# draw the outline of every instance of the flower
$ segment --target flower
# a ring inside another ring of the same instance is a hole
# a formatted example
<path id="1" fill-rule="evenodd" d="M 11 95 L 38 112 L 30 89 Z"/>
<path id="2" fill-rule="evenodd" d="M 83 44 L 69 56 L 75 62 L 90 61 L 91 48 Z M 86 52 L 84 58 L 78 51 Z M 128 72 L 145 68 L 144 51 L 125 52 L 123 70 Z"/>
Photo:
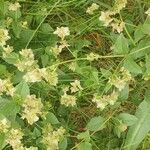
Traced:
<path id="1" fill-rule="evenodd" d="M 23 28 L 27 29 L 28 27 L 28 22 L 26 21 L 22 21 L 21 24 L 22 28 Z"/>
<path id="2" fill-rule="evenodd" d="M 149 17 L 150 15 L 150 8 L 144 13 L 147 14 Z"/>
<path id="3" fill-rule="evenodd" d="M 74 82 L 70 83 L 72 87 L 69 89 L 71 89 L 71 93 L 74 93 L 80 90 L 84 90 L 83 89 L 80 84 L 80 81 L 76 80 Z"/>
<path id="4" fill-rule="evenodd" d="M 32 50 L 30 49 L 23 49 L 19 52 L 21 56 L 25 59 L 34 59 L 34 55 Z"/>
<path id="5" fill-rule="evenodd" d="M 43 68 L 38 71 L 40 71 L 40 75 L 51 85 L 56 86 L 58 82 L 58 76 L 57 72 L 51 69 Z"/>
<path id="6" fill-rule="evenodd" d="M 65 37 L 71 34 L 70 33 L 70 32 L 68 27 L 59 27 L 61 28 L 57 27 L 56 31 L 54 31 L 54 34 L 58 35 L 58 37 L 60 37 L 63 41 Z"/>
<path id="7" fill-rule="evenodd" d="M 118 97 L 118 92 L 113 91 L 110 95 L 107 95 L 99 96 L 96 94 L 94 94 L 94 96 L 92 100 L 92 101 L 96 103 L 98 109 L 99 107 L 101 110 L 105 109 L 105 108 L 108 104 L 113 105 L 115 105 L 113 104 L 117 101 Z"/>
<path id="8" fill-rule="evenodd" d="M 68 64 L 68 68 L 74 72 L 76 70 L 76 66 L 77 66 L 76 62 L 72 62 Z"/>
<path id="9" fill-rule="evenodd" d="M 92 52 L 89 54 L 87 54 L 87 60 L 91 61 L 98 60 L 100 56 L 99 54 L 96 54 Z"/>
<path id="10" fill-rule="evenodd" d="M 123 30 L 125 26 L 125 23 L 123 22 L 119 23 L 111 23 L 111 25 L 113 29 L 114 32 L 115 30 L 119 33 L 121 33 Z"/>
<path id="11" fill-rule="evenodd" d="M 22 6 L 17 2 L 15 3 L 10 3 L 8 8 L 10 12 L 11 11 L 17 11 L 17 9 L 18 9 Z"/>
<path id="12" fill-rule="evenodd" d="M 115 3 L 113 11 L 114 9 L 114 13 L 119 13 L 124 7 L 125 9 L 126 3 L 127 5 L 127 0 L 116 0 Z"/>
<path id="13" fill-rule="evenodd" d="M 99 18 L 99 20 L 103 22 L 104 24 L 104 26 L 108 26 L 113 20 L 110 16 L 112 15 L 112 12 L 108 11 L 104 12 L 102 10 L 101 15 Z"/>
<path id="14" fill-rule="evenodd" d="M 37 149 L 39 148 L 35 147 L 32 146 L 28 148 L 24 148 L 24 150 L 39 150 Z"/>
<path id="15" fill-rule="evenodd" d="M 10 124 L 6 118 L 2 118 L 4 119 L 0 120 L 0 132 L 7 133 L 9 128 L 10 128 Z"/>
<path id="16" fill-rule="evenodd" d="M 21 129 L 13 129 L 13 127 L 10 131 L 6 140 L 7 143 L 11 145 L 13 149 L 18 150 L 24 150 L 22 145 L 21 140 L 23 137 L 23 132 L 22 134 Z"/>
<path id="17" fill-rule="evenodd" d="M 3 58 L 6 58 L 8 54 L 9 55 L 13 50 L 13 47 L 8 45 L 7 46 L 6 48 L 4 45 L 3 50 L 4 50 L 3 54 Z"/>
<path id="18" fill-rule="evenodd" d="M 95 3 L 91 3 L 93 4 L 91 6 L 87 8 L 86 13 L 90 14 L 91 15 L 95 13 L 93 12 L 99 8 L 99 7 L 100 6 Z"/>
<path id="19" fill-rule="evenodd" d="M 102 111 L 108 104 L 108 103 L 106 99 L 106 96 L 102 97 L 97 95 L 98 94 L 94 94 L 94 98 L 93 96 L 92 102 L 96 103 L 98 109 L 99 107 Z"/>
<path id="20" fill-rule="evenodd" d="M 6 41 L 10 39 L 10 36 L 8 34 L 8 30 L 4 29 L 1 28 L 0 31 L 0 46 L 2 46 L 6 45 Z"/>
<path id="21" fill-rule="evenodd" d="M 63 94 L 65 95 L 62 95 L 60 100 L 61 104 L 67 106 L 67 107 L 70 106 L 75 106 L 76 104 L 76 97 L 71 95 L 69 95 L 65 93 Z"/>
<path id="22" fill-rule="evenodd" d="M 42 77 L 40 73 L 39 69 L 34 69 L 34 70 L 27 72 L 23 77 L 23 79 L 27 82 L 33 83 L 36 82 L 40 82 L 42 79 Z"/>
<path id="23" fill-rule="evenodd" d="M 58 144 L 60 140 L 63 136 L 65 132 L 65 129 L 62 127 L 61 127 L 55 131 L 51 131 L 51 129 L 49 133 L 47 130 L 47 133 L 43 135 L 43 140 L 42 141 L 46 146 L 47 150 L 55 150 L 59 149 L 58 146 Z"/>
<path id="24" fill-rule="evenodd" d="M 39 120 L 39 115 L 43 114 L 42 113 L 41 111 L 43 107 L 43 105 L 40 98 L 37 99 L 35 95 L 28 95 L 25 99 L 22 106 L 23 108 L 22 114 L 22 118 L 25 119 L 25 117 L 30 125 L 31 125 L 37 121 Z"/>

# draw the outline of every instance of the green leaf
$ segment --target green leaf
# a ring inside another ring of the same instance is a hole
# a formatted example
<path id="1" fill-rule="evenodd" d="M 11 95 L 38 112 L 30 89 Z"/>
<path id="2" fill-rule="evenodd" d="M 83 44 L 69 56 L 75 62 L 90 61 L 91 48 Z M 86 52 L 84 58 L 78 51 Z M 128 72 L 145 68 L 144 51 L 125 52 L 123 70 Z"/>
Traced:
<path id="1" fill-rule="evenodd" d="M 55 30 L 47 23 L 43 23 L 40 28 L 41 31 L 46 34 L 50 34 Z"/>
<path id="2" fill-rule="evenodd" d="M 137 117 L 133 115 L 131 115 L 127 113 L 121 113 L 121 115 L 120 113 L 118 117 L 121 121 L 122 119 L 122 121 L 125 125 L 130 126 L 134 124 L 135 124 L 136 120 L 137 122 Z"/>
<path id="3" fill-rule="evenodd" d="M 67 148 L 67 143 L 68 145 L 67 140 L 67 138 L 63 138 L 59 143 L 59 150 L 66 150 Z"/>
<path id="4" fill-rule="evenodd" d="M 12 24 L 12 28 L 15 36 L 18 38 L 20 38 L 21 28 L 21 26 L 19 22 L 13 22 Z"/>
<path id="5" fill-rule="evenodd" d="M 78 146 L 78 150 L 92 150 L 92 146 L 91 143 L 87 142 L 83 142 Z"/>
<path id="6" fill-rule="evenodd" d="M 18 60 L 19 59 L 19 55 L 17 53 L 11 52 L 13 53 L 7 54 L 7 57 L 3 59 L 8 63 L 11 64 L 15 64 Z"/>
<path id="7" fill-rule="evenodd" d="M 30 90 L 28 85 L 25 81 L 21 81 L 16 87 L 16 93 L 22 97 L 22 98 L 26 98 L 27 95 L 30 95 Z"/>
<path id="8" fill-rule="evenodd" d="M 104 125 L 103 124 L 105 120 L 103 117 L 99 116 L 97 117 L 95 117 L 90 120 L 87 125 L 86 128 L 91 131 L 97 131 L 102 129 L 103 127 L 104 129 Z"/>
<path id="9" fill-rule="evenodd" d="M 90 141 L 90 135 L 88 129 L 87 131 L 80 133 L 77 135 L 77 139 L 83 139 L 88 142 Z"/>
<path id="10" fill-rule="evenodd" d="M 124 150 L 136 150 L 138 146 L 142 141 L 146 135 L 150 130 L 150 105 L 145 101 L 143 101 L 139 106 L 139 107 L 136 113 L 136 116 L 138 119 L 133 126 L 130 127 L 128 133 L 127 132 L 127 137 L 125 141 Z"/>
<path id="11" fill-rule="evenodd" d="M 149 87 L 146 89 L 145 96 L 144 100 L 148 103 L 150 104 L 150 87 Z"/>
<path id="12" fill-rule="evenodd" d="M 51 112 L 49 112 L 46 116 L 46 122 L 50 122 L 52 124 L 59 124 L 59 122 L 56 116 Z"/>
<path id="13" fill-rule="evenodd" d="M 16 103 L 14 100 L 9 100 L 1 98 L 0 99 L 0 114 L 1 114 L 7 117 L 9 120 L 14 121 L 16 117 L 16 114 L 19 112 L 20 108 Z"/>
<path id="14" fill-rule="evenodd" d="M 6 139 L 5 134 L 1 133 L 0 134 L 0 150 L 2 150 L 5 146 L 6 145 L 5 140 Z"/>
<path id="15" fill-rule="evenodd" d="M 45 54 L 41 56 L 41 61 L 44 68 L 48 63 L 49 59 L 49 56 L 46 54 Z"/>
<path id="16" fill-rule="evenodd" d="M 115 43 L 113 47 L 114 53 L 115 54 L 127 54 L 129 51 L 129 46 L 128 41 L 124 36 L 123 34 L 120 34 Z"/>
<path id="17" fill-rule="evenodd" d="M 131 73 L 136 74 L 134 75 L 141 74 L 142 73 L 142 69 L 141 68 L 133 59 L 133 58 L 128 56 L 125 60 L 124 63 L 124 67 L 130 71 Z"/>

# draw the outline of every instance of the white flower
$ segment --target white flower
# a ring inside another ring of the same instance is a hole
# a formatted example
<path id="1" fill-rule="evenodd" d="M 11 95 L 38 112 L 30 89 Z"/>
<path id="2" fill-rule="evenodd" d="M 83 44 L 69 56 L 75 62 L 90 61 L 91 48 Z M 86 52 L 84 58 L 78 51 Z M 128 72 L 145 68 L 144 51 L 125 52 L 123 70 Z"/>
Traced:
<path id="1" fill-rule="evenodd" d="M 23 50 L 19 51 L 20 55 L 24 58 L 29 59 L 34 59 L 34 55 L 32 50 L 30 49 L 21 49 Z"/>
<path id="2" fill-rule="evenodd" d="M 9 128 L 10 128 L 10 124 L 6 118 L 5 118 L 1 120 L 0 121 L 0 133 L 3 132 L 3 133 L 7 133 Z"/>
<path id="3" fill-rule="evenodd" d="M 112 12 L 108 11 L 104 12 L 102 10 L 101 15 L 99 18 L 99 20 L 103 22 L 105 27 L 106 26 L 107 26 L 114 20 L 111 18 Z"/>
<path id="4" fill-rule="evenodd" d="M 65 37 L 71 34 L 70 33 L 70 32 L 68 27 L 59 27 L 61 28 L 57 27 L 56 31 L 54 31 L 54 34 L 58 35 L 58 37 L 60 37 L 63 41 Z"/>
<path id="5" fill-rule="evenodd" d="M 78 80 L 73 81 L 75 82 L 70 83 L 72 87 L 69 89 L 71 89 L 71 93 L 74 93 L 80 90 L 84 90 L 83 89 L 80 84 L 80 81 Z"/>
<path id="6" fill-rule="evenodd" d="M 3 47 L 4 52 L 3 53 L 3 58 L 5 58 L 13 51 L 13 47 L 8 45 L 6 46 L 8 47 Z"/>
<path id="7" fill-rule="evenodd" d="M 40 82 L 42 79 L 42 77 L 39 71 L 39 69 L 34 69 L 34 70 L 27 72 L 23 77 L 23 79 L 27 82 L 34 82 L 32 83 L 36 82 Z"/>
<path id="8" fill-rule="evenodd" d="M 126 3 L 127 5 L 127 0 L 116 0 L 114 7 L 114 13 L 119 13 L 124 7 L 125 9 Z"/>
<path id="9" fill-rule="evenodd" d="M 149 17 L 150 15 L 150 8 L 144 13 L 147 14 Z"/>
<path id="10" fill-rule="evenodd" d="M 25 119 L 25 117 L 30 125 L 31 125 L 35 122 L 39 120 L 39 115 L 43 114 L 42 113 L 41 111 L 43 107 L 43 105 L 40 98 L 37 99 L 35 95 L 28 95 L 24 101 L 22 107 L 24 108 L 22 114 L 22 118 Z"/>
<path id="11" fill-rule="evenodd" d="M 91 61 L 98 60 L 100 56 L 100 55 L 92 52 L 89 54 L 87 54 L 87 60 Z"/>
<path id="12" fill-rule="evenodd" d="M 4 29 L 0 29 L 0 46 L 2 46 L 6 45 L 6 41 L 10 39 L 10 36 L 8 34 L 8 30 Z"/>
<path id="13" fill-rule="evenodd" d="M 62 97 L 61 95 L 61 101 L 60 99 L 61 104 L 62 104 L 68 107 L 69 106 L 75 106 L 76 104 L 76 97 L 71 95 L 69 95 L 65 93 Z"/>
<path id="14" fill-rule="evenodd" d="M 7 138 L 6 141 L 8 143 L 12 146 L 13 149 L 18 150 L 23 150 L 23 146 L 22 145 L 21 140 L 23 136 L 23 134 L 20 129 L 11 129 Z"/>
<path id="15" fill-rule="evenodd" d="M 22 6 L 17 2 L 15 3 L 10 3 L 8 8 L 10 12 L 11 11 L 18 11 L 16 10 Z"/>
<path id="16" fill-rule="evenodd" d="M 74 72 L 76 70 L 76 66 L 77 66 L 76 62 L 72 62 L 68 64 L 68 68 Z"/>
<path id="17" fill-rule="evenodd" d="M 95 3 L 93 3 L 89 8 L 88 6 L 86 13 L 90 14 L 91 15 L 95 13 L 93 12 L 99 8 L 99 7 L 100 6 Z"/>
<path id="18" fill-rule="evenodd" d="M 111 23 L 111 25 L 113 29 L 114 32 L 115 30 L 119 33 L 121 33 L 123 30 L 125 26 L 125 23 L 123 22 L 119 23 Z"/>

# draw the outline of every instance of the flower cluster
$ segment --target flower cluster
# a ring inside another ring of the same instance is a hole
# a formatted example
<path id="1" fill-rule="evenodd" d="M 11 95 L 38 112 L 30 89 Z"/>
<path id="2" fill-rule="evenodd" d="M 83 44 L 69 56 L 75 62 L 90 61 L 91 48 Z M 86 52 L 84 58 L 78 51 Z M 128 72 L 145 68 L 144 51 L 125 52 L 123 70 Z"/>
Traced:
<path id="1" fill-rule="evenodd" d="M 131 80 L 132 80 L 132 77 L 129 71 L 123 67 L 122 67 L 120 71 L 121 73 L 122 74 L 118 77 L 113 77 L 109 79 L 109 83 L 112 85 L 113 85 L 120 91 L 122 91 L 125 87 L 127 83 Z"/>
<path id="2" fill-rule="evenodd" d="M 98 109 L 99 107 L 102 111 L 108 104 L 113 105 L 115 105 L 113 104 L 117 101 L 118 97 L 118 92 L 114 91 L 109 95 L 98 96 L 97 94 L 94 94 L 94 96 L 92 100 L 92 101 L 96 103 Z"/>
<path id="3" fill-rule="evenodd" d="M 15 91 L 15 89 L 13 85 L 9 79 L 4 80 L 0 79 L 0 95 L 5 92 L 7 95 L 13 96 Z"/>
<path id="4" fill-rule="evenodd" d="M 22 134 L 21 129 L 13 129 L 13 127 L 10 131 L 6 140 L 7 143 L 11 145 L 13 149 L 18 150 L 24 150 L 23 146 L 21 142 L 21 140 L 23 137 L 23 132 Z"/>
<path id="5" fill-rule="evenodd" d="M 8 34 L 8 30 L 1 28 L 0 29 L 0 46 L 2 46 L 2 47 L 6 45 L 6 40 L 7 42 L 10 38 L 10 36 Z"/>
<path id="6" fill-rule="evenodd" d="M 72 95 L 68 95 L 67 93 L 64 93 L 64 95 L 62 95 L 60 100 L 62 105 L 64 105 L 68 107 L 69 106 L 75 106 L 76 104 L 76 97 Z"/>
<path id="7" fill-rule="evenodd" d="M 112 10 L 110 11 L 111 10 L 104 11 L 106 12 L 101 12 L 101 17 L 100 15 L 99 20 L 103 22 L 104 24 L 104 26 L 111 26 L 113 30 L 114 31 L 118 31 L 116 32 L 121 33 L 123 30 L 125 26 L 125 23 L 121 21 L 116 19 L 117 18 L 113 18 L 113 16 L 114 16 L 120 12 L 126 5 L 127 4 L 127 0 L 117 0 Z"/>
<path id="8" fill-rule="evenodd" d="M 31 125 L 37 121 L 39 120 L 39 115 L 43 114 L 42 113 L 41 111 L 43 107 L 43 105 L 40 98 L 37 99 L 35 95 L 28 95 L 24 101 L 22 107 L 23 107 L 22 116 L 23 119 L 27 119 L 28 123 Z"/>
<path id="9" fill-rule="evenodd" d="M 100 55 L 92 52 L 89 54 L 87 54 L 87 60 L 91 61 L 98 60 L 100 57 Z"/>
<path id="10" fill-rule="evenodd" d="M 33 70 L 33 68 L 36 68 L 36 63 L 34 59 L 34 55 L 31 49 L 23 49 L 18 53 L 20 54 L 20 58 L 15 65 L 18 69 L 18 70 L 22 72 L 27 71 Z"/>
<path id="11" fill-rule="evenodd" d="M 6 133 L 9 131 L 10 125 L 9 121 L 5 118 L 4 117 L 1 121 L 0 119 L 0 133 L 3 133 L 1 132 Z"/>
<path id="12" fill-rule="evenodd" d="M 95 3 L 91 3 L 93 4 L 91 6 L 87 8 L 86 13 L 91 14 L 89 15 L 93 15 L 95 10 L 97 10 L 99 7 L 100 6 Z"/>
<path id="13" fill-rule="evenodd" d="M 10 11 L 16 11 L 22 6 L 17 2 L 13 3 L 10 3 L 8 9 Z"/>
<path id="14" fill-rule="evenodd" d="M 75 82 L 70 83 L 72 87 L 70 89 L 72 94 L 73 93 L 74 93 L 80 90 L 84 90 L 83 89 L 80 84 L 80 81 L 78 80 L 73 81 Z"/>
<path id="15" fill-rule="evenodd" d="M 56 31 L 54 31 L 54 35 L 55 34 L 62 39 L 61 40 L 59 43 L 60 44 L 57 44 L 53 47 L 50 48 L 50 50 L 54 55 L 56 57 L 61 53 L 63 49 L 69 47 L 69 45 L 65 39 L 65 37 L 70 35 L 70 31 L 68 27 L 59 27 L 61 28 L 57 27 Z"/>
<path id="16" fill-rule="evenodd" d="M 68 27 L 57 27 L 56 31 L 54 31 L 54 35 L 55 34 L 59 37 L 60 37 L 62 41 L 63 41 L 65 37 L 70 35 L 70 32 Z"/>
<path id="17" fill-rule="evenodd" d="M 43 140 L 42 141 L 46 146 L 47 150 L 57 150 L 58 148 L 58 144 L 60 140 L 63 136 L 65 132 L 65 129 L 62 127 L 61 127 L 55 131 L 51 130 L 48 132 L 47 130 L 46 134 L 43 135 Z"/>

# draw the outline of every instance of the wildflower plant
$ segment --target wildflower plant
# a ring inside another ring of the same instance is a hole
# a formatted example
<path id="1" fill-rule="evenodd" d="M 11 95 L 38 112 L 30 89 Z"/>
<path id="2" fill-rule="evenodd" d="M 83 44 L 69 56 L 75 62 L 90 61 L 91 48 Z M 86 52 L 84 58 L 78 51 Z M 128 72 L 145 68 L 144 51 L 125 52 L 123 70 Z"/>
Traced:
<path id="1" fill-rule="evenodd" d="M 116 0 L 108 1 L 103 0 L 97 1 L 93 1 L 75 0 L 71 1 L 63 0 L 41 0 L 37 1 L 31 0 L 0 0 L 0 149 L 5 150 L 11 149 L 18 150 L 79 150 L 114 149 L 133 150 L 140 149 L 145 150 L 150 148 L 150 140 L 149 136 L 150 126 L 150 87 L 149 83 L 150 77 L 150 2 L 145 0 L 143 1 Z"/>

